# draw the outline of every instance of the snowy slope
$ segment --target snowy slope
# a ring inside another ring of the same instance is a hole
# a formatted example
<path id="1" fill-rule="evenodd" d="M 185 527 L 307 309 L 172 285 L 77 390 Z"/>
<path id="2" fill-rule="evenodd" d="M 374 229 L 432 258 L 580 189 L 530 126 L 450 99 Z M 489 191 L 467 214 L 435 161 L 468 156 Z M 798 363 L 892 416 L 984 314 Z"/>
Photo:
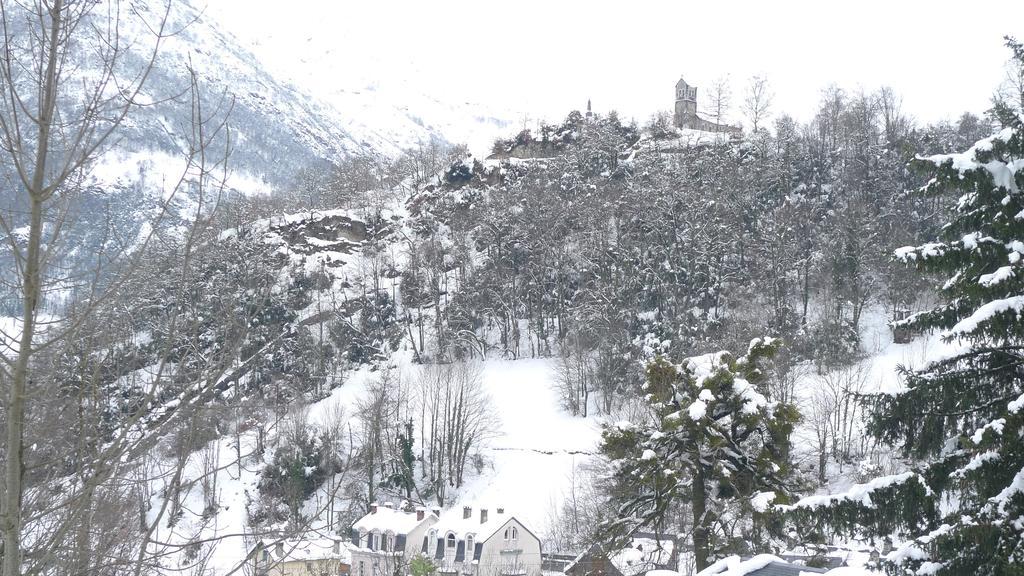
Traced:
<path id="1" fill-rule="evenodd" d="M 349 12 L 360 13 L 361 6 L 328 6 L 318 15 L 286 10 L 275 13 L 259 7 L 250 11 L 243 0 L 218 0 L 205 6 L 205 15 L 221 29 L 232 33 L 246 50 L 251 51 L 269 73 L 313 95 L 337 113 L 336 119 L 345 130 L 375 143 L 379 150 L 407 148 L 431 138 L 466 144 L 478 155 L 487 155 L 494 139 L 514 130 L 513 124 L 526 116 L 525 110 L 512 110 L 486 102 L 470 101 L 463 95 L 452 92 L 443 80 L 435 78 L 415 64 L 417 53 L 389 59 L 383 53 L 408 51 L 409 47 L 388 45 Z M 466 68 L 462 73 L 470 76 L 485 72 L 496 75 L 499 71 L 477 71 Z M 454 53 L 450 67 L 457 73 L 462 65 Z M 297 38 L 302 38 L 300 47 L 294 46 Z"/>
<path id="2" fill-rule="evenodd" d="M 599 438 L 597 421 L 572 417 L 559 409 L 552 387 L 552 360 L 494 360 L 483 363 L 483 381 L 501 420 L 497 436 L 481 451 L 489 463 L 481 474 L 473 478 L 460 491 L 455 507 L 466 505 L 496 508 L 502 506 L 543 539 L 553 510 L 557 510 L 567 497 L 574 466 L 580 465 L 595 451 Z M 217 452 L 222 470 L 218 476 L 220 500 L 224 503 L 216 515 L 204 521 L 184 522 L 174 529 L 183 539 L 198 530 L 208 538 L 221 536 L 222 541 L 208 547 L 210 558 L 209 568 L 220 574 L 228 573 L 243 559 L 254 540 L 247 536 L 245 500 L 257 494 L 260 464 L 247 459 L 240 474 L 233 463 L 236 451 L 233 437 L 225 437 L 214 442 L 209 449 Z M 351 415 L 355 404 L 377 373 L 364 369 L 350 375 L 345 385 L 335 389 L 330 396 L 309 406 L 310 422 L 323 422 L 340 408 Z M 203 506 L 199 487 L 193 487 L 186 501 L 186 509 L 201 510 Z M 312 523 L 310 532 L 326 535 L 335 533 L 323 517 Z M 418 368 L 410 364 L 407 356 L 397 355 L 398 368 L 409 378 Z M 306 512 L 316 512 L 323 509 L 322 493 L 307 501 Z M 250 435 L 242 435 L 242 454 L 253 451 L 254 438 Z M 200 476 L 199 462 L 193 462 L 193 468 L 187 476 Z M 162 537 L 174 538 L 165 532 Z"/>
<path id="3" fill-rule="evenodd" d="M 501 418 L 500 434 L 487 452 L 492 460 L 492 469 L 476 478 L 463 489 L 459 503 L 478 504 L 494 507 L 503 506 L 542 537 L 553 510 L 557 510 L 568 495 L 574 467 L 584 463 L 596 449 L 600 436 L 597 420 L 573 417 L 560 409 L 554 390 L 554 360 L 492 360 L 485 363 L 484 384 Z"/>
<path id="4" fill-rule="evenodd" d="M 452 501 L 453 506 L 504 507 L 544 540 L 554 515 L 571 494 L 574 469 L 592 459 L 599 443 L 600 419 L 572 417 L 560 409 L 554 390 L 554 359 L 492 360 L 482 362 L 483 385 L 492 402 L 499 424 L 495 435 L 481 451 L 486 463 L 479 475 L 474 472 Z M 233 462 L 236 451 L 233 437 L 227 436 L 215 441 L 211 447 L 223 468 L 218 477 L 220 509 L 213 517 L 203 520 L 196 517 L 173 528 L 184 538 L 198 531 L 209 537 L 220 536 L 224 539 L 207 550 L 211 553 L 209 568 L 221 575 L 236 567 L 255 541 L 247 536 L 246 501 L 258 493 L 257 485 L 263 462 L 246 458 L 240 472 Z M 892 344 L 882 311 L 874 310 L 866 317 L 863 333 L 865 344 L 876 352 L 863 360 L 871 390 L 891 388 L 899 381 L 894 374 L 896 365 L 919 366 L 922 361 L 947 353 L 951 345 L 942 343 L 936 335 L 925 335 L 906 345 Z M 365 394 L 367 385 L 381 374 L 366 367 L 347 375 L 345 384 L 333 390 L 328 397 L 308 406 L 310 422 L 326 422 L 343 412 L 352 423 L 356 402 Z M 849 466 L 844 470 L 830 469 L 830 481 L 822 492 L 838 492 L 856 482 L 857 466 Z M 390 361 L 404 382 L 414 381 L 420 367 L 414 364 L 408 352 L 397 352 Z M 314 516 L 326 507 L 326 491 L 322 489 L 306 502 L 305 512 Z M 309 534 L 326 536 L 337 533 L 323 513 L 312 523 Z M 203 510 L 202 498 L 198 486 L 193 486 L 187 500 L 186 509 Z M 820 380 L 809 374 L 799 385 L 798 392 L 805 400 Z M 796 447 L 806 447 L 809 431 L 804 425 L 797 433 Z M 253 449 L 254 437 L 243 434 L 240 445 L 243 455 Z M 860 564 L 865 554 L 857 550 L 837 553 Z M 199 476 L 198 461 L 190 475 Z M 171 534 L 160 534 L 173 541 Z"/>
<path id="5" fill-rule="evenodd" d="M 164 2 L 134 3 L 121 9 L 117 30 L 123 51 L 113 65 L 117 83 L 131 95 L 144 71 L 148 71 L 128 115 L 106 150 L 114 159 L 100 159 L 103 164 L 125 164 L 124 173 L 138 172 L 140 161 L 150 157 L 163 164 L 163 156 L 179 157 L 188 151 L 197 109 L 204 123 L 204 138 L 212 138 L 206 157 L 218 159 L 229 149 L 230 171 L 236 175 L 235 186 L 250 194 L 293 184 L 300 170 L 319 167 L 347 156 L 366 155 L 393 157 L 422 144 L 471 142 L 488 146 L 493 137 L 510 129 L 510 111 L 492 112 L 480 104 L 448 103 L 399 76 L 388 83 L 385 75 L 399 72 L 374 69 L 371 74 L 325 73 L 324 63 L 338 58 L 289 46 L 286 54 L 259 48 L 259 43 L 237 37 L 233 25 L 246 6 L 194 0 L 175 0 L 164 15 Z M 91 87 L 102 77 L 103 66 L 86 50 L 77 50 L 74 72 L 63 83 Z M 99 31 L 107 30 L 107 7 L 102 1 L 88 14 Z M 199 93 L 199 106 L 194 108 L 190 88 L 193 72 Z M 24 21 L 14 17 L 12 35 L 26 34 Z M 98 41 L 84 32 L 81 40 L 87 45 Z M 164 36 L 158 39 L 155 32 L 163 23 Z M 226 120 L 229 130 L 220 130 L 220 123 Z"/>
<path id="6" fill-rule="evenodd" d="M 878 305 L 865 310 L 860 329 L 861 345 L 864 358 L 852 366 L 820 374 L 810 365 L 798 366 L 799 374 L 796 386 L 797 404 L 805 418 L 798 424 L 794 434 L 795 458 L 805 467 L 817 464 L 814 448 L 816 441 L 811 414 L 815 396 L 826 386 L 829 379 L 840 381 L 844 378 L 856 380 L 861 387 L 859 391 L 866 394 L 898 392 L 903 386 L 899 371 L 901 367 L 910 370 L 921 369 L 929 363 L 948 357 L 963 347 L 961 343 L 944 341 L 938 333 L 918 334 L 909 344 L 894 343 L 886 312 Z M 818 495 L 844 492 L 860 480 L 861 466 L 878 466 L 886 475 L 904 471 L 905 467 L 887 447 L 882 446 L 875 449 L 869 449 L 864 462 L 841 466 L 830 458 L 827 470 L 827 484 L 817 490 Z M 865 436 L 863 408 L 859 407 L 855 419 L 853 435 L 857 438 Z"/>
<path id="7" fill-rule="evenodd" d="M 403 83 L 385 92 L 362 80 L 338 76 L 327 84 L 299 86 L 283 66 L 268 65 L 265 51 L 258 56 L 227 28 L 231 13 L 220 19 L 209 16 L 202 0 L 172 1 L 166 28 L 172 33 L 158 44 L 150 28 L 162 20 L 161 3 L 133 3 L 121 18 L 119 32 L 129 47 L 116 67 L 120 82 L 138 77 L 156 48 L 156 59 L 127 119 L 90 168 L 86 191 L 71 209 L 74 218 L 65 226 L 68 245 L 80 246 L 83 260 L 114 238 L 130 243 L 162 213 L 161 202 L 176 193 L 161 224 L 180 227 L 195 217 L 198 206 L 195 192 L 188 186 L 175 187 L 188 171 L 193 179 L 201 168 L 184 163 L 193 137 L 193 109 L 188 90 L 191 69 L 195 71 L 207 139 L 225 121 L 227 126 L 215 135 L 206 153 L 208 177 L 205 193 L 208 202 L 218 194 L 266 194 L 293 187 L 301 170 L 319 168 L 347 156 L 366 155 L 392 157 L 426 142 L 453 144 L 470 141 L 487 146 L 496 134 L 507 131 L 508 117 L 490 113 L 480 106 L 444 103 Z M 84 57 L 69 84 L 94 82 L 99 75 L 95 64 Z M 74 269 L 80 264 L 73 250 L 64 264 Z M 0 266 L 6 265 L 6 248 L 0 246 Z M 102 4 L 93 13 L 98 20 L 105 14 Z M 218 189 L 223 176 L 224 190 Z"/>

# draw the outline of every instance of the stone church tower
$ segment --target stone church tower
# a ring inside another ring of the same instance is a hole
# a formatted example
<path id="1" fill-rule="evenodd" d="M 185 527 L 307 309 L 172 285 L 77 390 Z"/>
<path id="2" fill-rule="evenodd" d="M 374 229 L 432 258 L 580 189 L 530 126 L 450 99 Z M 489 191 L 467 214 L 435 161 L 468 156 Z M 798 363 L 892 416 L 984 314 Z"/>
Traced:
<path id="1" fill-rule="evenodd" d="M 739 135 L 743 132 L 740 127 L 723 124 L 718 124 L 700 117 L 697 111 L 697 87 L 690 85 L 681 77 L 676 84 L 675 91 L 674 125 L 679 128 L 693 129 L 709 132 L 719 132 Z"/>
<path id="2" fill-rule="evenodd" d="M 686 82 L 681 76 L 675 87 L 675 97 L 674 124 L 679 128 L 691 123 L 687 121 L 697 117 L 696 97 L 697 88 L 686 83 Z"/>

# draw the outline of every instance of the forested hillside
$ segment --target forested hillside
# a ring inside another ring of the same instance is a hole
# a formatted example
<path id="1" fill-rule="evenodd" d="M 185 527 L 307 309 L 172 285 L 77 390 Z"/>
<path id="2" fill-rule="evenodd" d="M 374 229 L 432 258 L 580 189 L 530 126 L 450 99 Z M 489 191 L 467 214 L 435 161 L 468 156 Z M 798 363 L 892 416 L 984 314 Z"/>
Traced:
<path id="1" fill-rule="evenodd" d="M 671 568 L 685 575 L 730 573 L 740 557 L 788 551 L 816 560 L 843 552 L 864 574 L 1013 574 L 1021 569 L 1022 472 L 1019 273 L 1024 182 L 1024 50 L 1011 38 L 1007 85 L 993 87 L 992 108 L 983 116 L 951 111 L 956 121 L 916 122 L 893 88 L 866 91 L 830 85 L 805 122 L 771 108 L 768 83 L 756 78 L 742 94 L 747 133 L 708 133 L 676 127 L 663 112 L 637 123 L 615 113 L 570 111 L 562 122 L 537 124 L 497 140 L 488 157 L 429 133 L 417 146 L 358 144 L 326 113 L 256 71 L 259 63 L 234 53 L 224 85 L 193 64 L 187 50 L 231 39 L 186 25 L 201 14 L 147 9 L 105 15 L 94 6 L 0 7 L 4 23 L 34 31 L 39 43 L 5 31 L 0 86 L 0 146 L 7 187 L 1 204 L 0 391 L 3 393 L 2 574 L 229 574 L 255 570 L 256 549 L 310 535 L 346 538 L 353 523 L 377 502 L 445 508 L 481 499 L 507 501 L 532 523 L 547 553 L 622 548 L 634 532 L 672 535 Z M 123 57 L 117 23 L 154 33 L 154 52 L 175 57 L 172 62 Z M 156 177 L 125 158 L 142 142 L 145 155 L 182 156 L 180 175 Z M 232 157 L 266 186 L 265 194 L 231 194 Z M 151 86 L 178 92 L 155 114 Z M 161 53 L 162 26 L 186 26 Z M 96 55 L 70 62 L 81 46 L 96 47 Z"/>

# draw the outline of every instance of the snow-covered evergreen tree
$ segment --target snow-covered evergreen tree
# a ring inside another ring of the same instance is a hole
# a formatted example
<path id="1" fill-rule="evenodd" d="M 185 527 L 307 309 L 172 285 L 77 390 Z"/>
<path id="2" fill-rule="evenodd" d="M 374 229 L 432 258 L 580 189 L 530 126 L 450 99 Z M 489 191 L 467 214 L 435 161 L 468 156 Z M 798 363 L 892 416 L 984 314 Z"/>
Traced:
<path id="1" fill-rule="evenodd" d="M 917 330 L 941 330 L 947 339 L 964 345 L 959 353 L 906 375 L 906 387 L 897 393 L 882 395 L 874 400 L 870 429 L 880 439 L 901 446 L 905 453 L 923 462 L 919 472 L 878 479 L 844 495 L 808 498 L 787 509 L 801 520 L 814 519 L 842 532 L 865 532 L 872 537 L 900 533 L 907 541 L 885 558 L 890 574 L 991 575 L 1024 573 L 1024 307 L 1024 116 L 997 101 L 996 115 L 1005 127 L 962 153 L 922 157 L 917 160 L 934 169 L 935 175 L 922 192 L 941 197 L 952 190 L 961 193 L 937 241 L 897 250 L 896 258 L 947 278 L 940 290 L 945 303 L 905 321 Z M 1024 67 L 1024 48 L 1010 39 L 1016 65 Z"/>
<path id="2" fill-rule="evenodd" d="M 624 422 L 608 427 L 603 434 L 602 452 L 612 460 L 614 472 L 612 495 L 619 518 L 610 525 L 612 534 L 647 526 L 666 531 L 682 531 L 683 526 L 672 523 L 681 506 L 689 508 L 694 556 L 699 571 L 726 552 L 742 552 L 743 542 L 757 541 L 756 524 L 741 520 L 753 512 L 758 520 L 772 498 L 785 496 L 789 490 L 786 479 L 788 472 L 789 436 L 797 414 L 792 406 L 769 401 L 759 388 L 766 377 L 760 366 L 776 353 L 779 341 L 755 338 L 745 355 L 736 359 L 726 351 L 689 358 L 676 365 L 659 356 L 648 365 L 644 392 L 653 414 L 652 422 L 640 425 Z"/>

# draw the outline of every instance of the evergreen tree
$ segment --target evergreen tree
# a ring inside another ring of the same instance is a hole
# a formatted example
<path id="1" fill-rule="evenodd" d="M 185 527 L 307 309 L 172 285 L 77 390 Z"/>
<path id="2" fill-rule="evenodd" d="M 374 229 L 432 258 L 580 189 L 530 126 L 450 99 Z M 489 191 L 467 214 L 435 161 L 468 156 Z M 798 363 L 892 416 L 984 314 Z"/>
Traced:
<path id="1" fill-rule="evenodd" d="M 604 429 L 601 452 L 612 460 L 614 473 L 612 495 L 620 519 L 607 526 L 612 535 L 621 535 L 645 525 L 659 530 L 683 526 L 668 526 L 681 505 L 691 510 L 694 555 L 698 571 L 708 566 L 712 560 L 728 552 L 742 552 L 743 543 L 759 539 L 751 524 L 743 535 L 728 534 L 722 527 L 736 524 L 751 512 L 758 520 L 774 494 L 784 498 L 789 491 L 786 480 L 788 470 L 789 436 L 797 414 L 792 406 L 768 401 L 759 389 L 766 376 L 761 365 L 776 353 L 778 341 L 756 339 L 751 343 L 746 355 L 736 359 L 726 351 L 690 358 L 676 366 L 660 356 L 648 365 L 644 392 L 654 416 L 652 423 L 640 425 L 621 423 Z"/>
<path id="2" fill-rule="evenodd" d="M 878 396 L 872 403 L 870 430 L 879 439 L 901 446 L 905 454 L 921 460 L 920 472 L 877 479 L 840 496 L 812 497 L 785 509 L 798 518 L 841 532 L 883 536 L 896 532 L 908 540 L 884 559 L 890 574 L 989 575 L 1024 574 L 1024 318 L 1024 263 L 1024 117 L 997 101 L 996 114 L 1005 128 L 962 153 L 921 157 L 917 161 L 934 170 L 934 176 L 922 192 L 941 197 L 952 190 L 961 193 L 937 241 L 897 250 L 897 259 L 949 278 L 940 288 L 945 303 L 905 321 L 917 330 L 941 330 L 947 340 L 965 345 L 961 352 L 916 372 L 905 372 L 906 387 L 898 393 Z M 1008 39 L 1017 66 L 1024 67 L 1024 48 Z"/>
<path id="3" fill-rule="evenodd" d="M 403 425 L 404 430 L 399 433 L 397 438 L 398 450 L 396 461 L 391 464 L 392 472 L 382 483 L 382 487 L 398 489 L 406 499 L 411 499 L 415 486 L 415 478 L 414 474 L 415 464 L 415 456 L 414 451 L 415 438 L 413 434 L 413 423 L 411 419 Z"/>

